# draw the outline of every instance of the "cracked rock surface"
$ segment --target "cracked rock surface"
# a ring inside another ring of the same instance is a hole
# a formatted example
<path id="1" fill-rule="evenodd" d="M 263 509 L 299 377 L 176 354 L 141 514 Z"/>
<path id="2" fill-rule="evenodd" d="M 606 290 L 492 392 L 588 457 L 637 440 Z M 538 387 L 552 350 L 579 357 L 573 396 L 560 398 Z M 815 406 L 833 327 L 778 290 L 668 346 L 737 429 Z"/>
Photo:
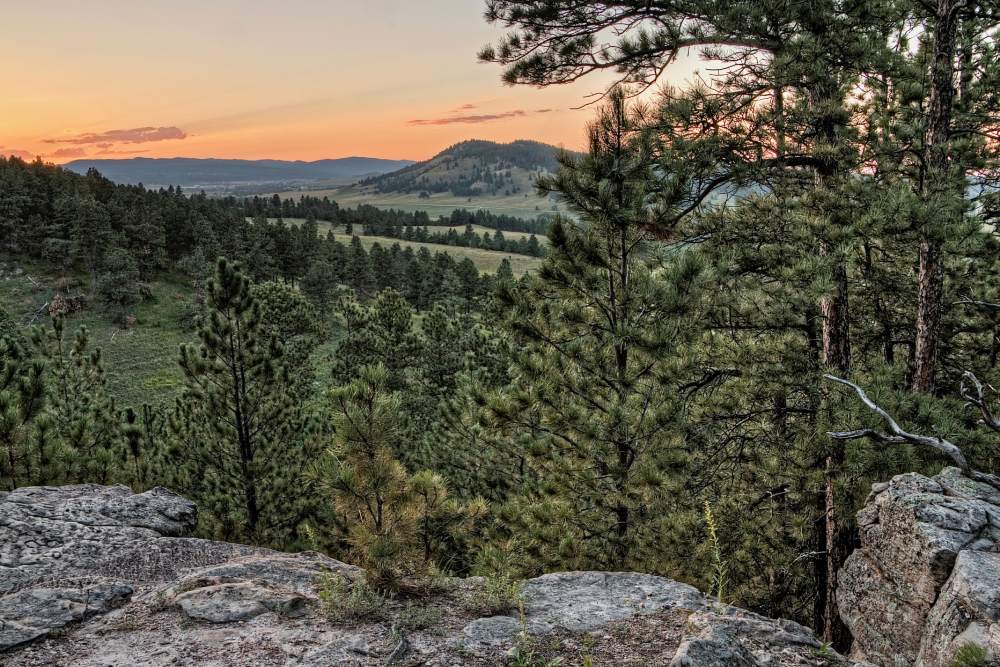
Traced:
<path id="1" fill-rule="evenodd" d="M 854 638 L 852 657 L 891 667 L 947 667 L 962 644 L 972 642 L 990 650 L 991 661 L 1000 657 L 1000 564 L 1000 490 L 964 477 L 957 468 L 946 468 L 933 478 L 911 473 L 895 477 L 888 483 L 876 484 L 858 518 L 862 546 L 849 557 L 839 574 L 837 599 L 841 616 Z"/>
<path id="2" fill-rule="evenodd" d="M 634 665 L 782 667 L 852 665 L 847 659 L 825 650 L 807 628 L 714 602 L 690 586 L 657 576 L 625 572 L 565 572 L 546 575 L 525 582 L 522 607 L 501 615 L 486 615 L 476 607 L 482 579 L 452 579 L 386 599 L 380 609 L 361 617 L 331 612 L 323 600 L 320 574 L 332 572 L 357 581 L 361 569 L 312 552 L 292 554 L 187 537 L 195 521 L 195 506 L 163 488 L 136 495 L 124 487 L 75 486 L 20 489 L 0 496 L 0 663 L 11 667 L 46 666 L 101 667 L 231 666 L 440 665 L 546 664 L 558 658 L 564 664 Z"/>

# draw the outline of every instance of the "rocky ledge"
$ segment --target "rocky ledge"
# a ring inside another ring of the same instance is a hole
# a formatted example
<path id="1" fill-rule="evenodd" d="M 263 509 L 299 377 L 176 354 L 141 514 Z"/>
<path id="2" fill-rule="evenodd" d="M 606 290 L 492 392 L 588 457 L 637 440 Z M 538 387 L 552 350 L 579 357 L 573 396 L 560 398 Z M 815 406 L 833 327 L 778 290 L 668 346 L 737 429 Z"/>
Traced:
<path id="1" fill-rule="evenodd" d="M 1000 489 L 965 478 L 957 468 L 947 468 L 932 478 L 910 473 L 875 485 L 858 519 L 862 543 L 839 572 L 837 598 L 841 616 L 854 637 L 852 657 L 888 667 L 949 667 L 962 647 L 971 643 L 986 651 L 986 665 L 1000 663 Z"/>
<path id="2" fill-rule="evenodd" d="M 691 587 L 664 578 L 636 573 L 568 572 L 545 575 L 524 583 L 521 609 L 501 616 L 482 613 L 482 579 L 444 580 L 430 589 L 398 595 L 363 617 L 341 614 L 321 600 L 321 582 L 339 574 L 348 582 L 360 576 L 360 570 L 317 553 L 282 554 L 264 549 L 189 538 L 197 512 L 193 503 L 162 488 L 135 495 L 126 487 L 79 486 L 23 488 L 0 496 L 0 662 L 9 666 L 60 665 L 83 667 L 186 665 L 212 666 L 249 665 L 449 665 L 544 664 L 561 657 L 563 664 L 665 665 L 734 667 L 855 664 L 824 648 L 805 627 L 714 602 Z"/>

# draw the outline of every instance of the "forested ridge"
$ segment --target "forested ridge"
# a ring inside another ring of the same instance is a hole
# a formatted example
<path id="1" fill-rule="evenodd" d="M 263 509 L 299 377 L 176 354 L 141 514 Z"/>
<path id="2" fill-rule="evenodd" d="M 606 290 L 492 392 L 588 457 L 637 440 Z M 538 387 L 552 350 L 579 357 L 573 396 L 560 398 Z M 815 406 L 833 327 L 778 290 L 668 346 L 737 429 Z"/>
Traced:
<path id="1" fill-rule="evenodd" d="M 101 358 L 62 316 L 31 332 L 8 317 L 0 323 L 0 473 L 7 486 L 87 481 L 169 486 L 199 502 L 201 534 L 289 549 L 311 547 L 363 566 L 370 586 L 385 593 L 441 572 L 484 574 L 504 610 L 513 607 L 520 578 L 556 570 L 642 570 L 693 583 L 724 601 L 809 624 L 839 649 L 850 644 L 836 607 L 837 573 L 859 540 L 855 515 L 873 483 L 907 471 L 935 472 L 948 463 L 989 484 L 999 484 L 995 383 L 1000 382 L 1000 236 L 995 225 L 1000 91 L 996 3 L 882 1 L 582 3 L 559 0 L 488 0 L 487 17 L 507 33 L 479 57 L 503 67 L 505 82 L 548 87 L 607 70 L 621 77 L 594 108 L 585 155 L 564 154 L 534 185 L 571 211 L 551 220 L 541 269 L 516 279 L 507 267 L 490 277 L 447 256 L 319 239 L 317 218 L 404 238 L 435 229 L 418 214 L 379 212 L 361 223 L 326 200 L 218 200 L 111 184 L 93 172 L 82 178 L 36 163 L 0 161 L 0 230 L 4 248 L 88 274 L 104 306 L 126 310 L 142 293 L 118 293 L 162 270 L 187 272 L 200 286 L 193 326 L 198 341 L 178 352 L 185 392 L 162 414 L 113 404 L 103 386 Z M 688 48 L 716 62 L 703 81 L 650 94 L 665 67 Z M 344 332 L 330 368 L 316 369 L 309 354 L 332 320 Z M 503 231 L 522 222 L 458 211 L 451 219 Z M 270 220 L 302 217 L 295 227 Z"/>
<path id="2" fill-rule="evenodd" d="M 531 178 L 556 169 L 560 149 L 540 142 L 521 140 L 505 143 L 480 140 L 468 140 L 451 146 L 430 159 L 410 165 L 392 173 L 369 177 L 360 181 L 360 185 L 373 187 L 379 192 L 415 192 L 432 193 L 449 192 L 455 196 L 502 195 L 528 194 L 531 190 Z"/>
<path id="3" fill-rule="evenodd" d="M 39 162 L 28 163 L 14 157 L 0 159 L 0 249 L 42 260 L 58 271 L 82 270 L 89 275 L 91 292 L 125 316 L 130 306 L 142 299 L 142 283 L 165 271 L 179 271 L 195 279 L 207 278 L 217 257 L 236 258 L 251 266 L 254 279 L 304 282 L 304 289 L 331 290 L 341 282 L 366 295 L 388 286 L 403 289 L 403 275 L 409 275 L 405 290 L 416 303 L 429 303 L 443 294 L 440 287 L 447 276 L 450 285 L 463 284 L 470 289 L 482 279 L 469 259 L 457 260 L 443 252 L 377 245 L 368 251 L 354 238 L 342 242 L 318 230 L 317 219 L 344 226 L 348 234 L 363 233 L 408 240 L 541 255 L 545 250 L 526 239 L 503 240 L 502 234 L 461 235 L 427 231 L 431 221 L 424 215 L 381 210 L 370 206 L 342 210 L 331 200 L 218 199 L 199 194 L 187 195 L 177 188 L 150 190 L 137 186 L 115 184 L 93 170 L 83 176 Z M 493 225 L 496 229 L 535 228 L 542 225 L 482 212 L 454 211 L 450 221 Z M 302 224 L 285 224 L 280 215 L 303 213 Z"/>

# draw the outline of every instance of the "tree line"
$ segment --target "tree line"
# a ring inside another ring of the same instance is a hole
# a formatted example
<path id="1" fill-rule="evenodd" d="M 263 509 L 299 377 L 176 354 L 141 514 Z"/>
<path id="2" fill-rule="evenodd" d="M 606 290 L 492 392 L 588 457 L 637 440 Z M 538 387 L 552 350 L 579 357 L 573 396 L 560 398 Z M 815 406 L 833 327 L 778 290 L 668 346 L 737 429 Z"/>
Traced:
<path id="1" fill-rule="evenodd" d="M 164 272 L 179 272 L 204 283 L 218 258 L 224 256 L 246 263 L 256 281 L 282 280 L 299 285 L 321 303 L 327 301 L 339 283 L 354 289 L 358 294 L 368 298 L 384 287 L 398 288 L 421 310 L 445 298 L 475 298 L 489 289 L 490 276 L 483 276 L 469 258 L 458 262 L 446 253 L 374 244 L 367 250 L 355 236 L 345 245 L 329 234 L 321 237 L 314 219 L 297 226 L 262 217 L 248 219 L 244 207 L 235 201 L 211 199 L 203 195 L 186 196 L 180 189 L 146 190 L 140 186 L 116 185 L 94 171 L 82 176 L 48 165 L 0 158 L 0 249 L 40 260 L 60 272 L 82 271 L 88 278 L 86 291 L 124 323 L 131 309 L 148 295 L 145 285 Z"/>

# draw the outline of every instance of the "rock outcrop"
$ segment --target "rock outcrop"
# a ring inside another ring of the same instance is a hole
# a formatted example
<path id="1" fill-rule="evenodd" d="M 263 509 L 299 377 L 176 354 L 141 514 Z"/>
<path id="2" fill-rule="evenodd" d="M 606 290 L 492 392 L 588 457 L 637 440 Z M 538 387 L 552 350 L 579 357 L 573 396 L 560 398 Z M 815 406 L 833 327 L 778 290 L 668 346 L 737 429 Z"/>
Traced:
<path id="1" fill-rule="evenodd" d="M 855 638 L 851 657 L 887 667 L 949 667 L 960 647 L 971 642 L 988 651 L 990 661 L 1000 659 L 1000 489 L 965 478 L 957 468 L 947 468 L 933 478 L 911 473 L 897 476 L 889 483 L 876 484 L 858 517 L 862 545 L 848 559 L 839 575 L 837 598 L 841 616 Z"/>
<path id="2" fill-rule="evenodd" d="M 809 630 L 792 622 L 769 619 L 711 600 L 689 586 L 656 576 L 632 573 L 568 572 L 545 575 L 525 582 L 520 610 L 492 616 L 478 612 L 482 579 L 448 580 L 431 591 L 397 596 L 360 615 L 332 613 L 323 582 L 334 576 L 350 582 L 360 579 L 361 570 L 313 552 L 290 554 L 187 537 L 195 521 L 195 506 L 163 488 L 136 495 L 123 487 L 74 486 L 20 489 L 0 497 L 0 662 L 9 666 L 62 665 L 83 667 L 185 665 L 213 666 L 248 665 L 492 665 L 513 662 L 540 664 L 561 657 L 564 664 L 669 665 L 676 667 L 854 665 L 820 645 Z M 955 588 L 971 600 L 984 593 L 967 581 L 955 581 Z M 940 624 L 953 624 L 958 609 L 941 611 Z"/>

